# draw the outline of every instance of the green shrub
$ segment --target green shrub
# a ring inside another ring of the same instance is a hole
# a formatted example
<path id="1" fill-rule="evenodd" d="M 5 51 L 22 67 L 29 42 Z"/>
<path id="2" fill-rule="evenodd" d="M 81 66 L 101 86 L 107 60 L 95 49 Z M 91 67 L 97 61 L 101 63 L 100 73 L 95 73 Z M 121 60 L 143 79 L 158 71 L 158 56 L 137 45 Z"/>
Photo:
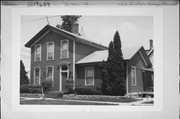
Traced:
<path id="1" fill-rule="evenodd" d="M 72 78 L 68 78 L 66 79 L 65 79 L 64 83 L 67 93 L 73 93 L 73 79 Z"/>
<path id="2" fill-rule="evenodd" d="M 21 85 L 20 88 L 20 93 L 29 93 L 29 89 L 27 84 L 23 85 Z"/>
<path id="3" fill-rule="evenodd" d="M 43 87 L 43 92 L 51 91 L 50 90 L 50 89 L 52 86 L 52 80 L 48 79 L 45 80 L 41 82 L 43 83 L 41 83 Z"/>
<path id="4" fill-rule="evenodd" d="M 40 89 L 42 89 L 40 85 L 36 85 L 26 84 L 25 85 L 21 85 L 20 88 L 20 93 L 42 93 L 42 90 Z"/>
<path id="5" fill-rule="evenodd" d="M 75 88 L 75 91 L 73 91 L 77 94 L 86 95 L 102 95 L 102 92 L 101 91 L 96 89 L 97 88 L 89 87 L 79 87 Z"/>
<path id="6" fill-rule="evenodd" d="M 148 92 L 153 92 L 154 91 L 153 87 L 149 87 L 145 90 Z"/>

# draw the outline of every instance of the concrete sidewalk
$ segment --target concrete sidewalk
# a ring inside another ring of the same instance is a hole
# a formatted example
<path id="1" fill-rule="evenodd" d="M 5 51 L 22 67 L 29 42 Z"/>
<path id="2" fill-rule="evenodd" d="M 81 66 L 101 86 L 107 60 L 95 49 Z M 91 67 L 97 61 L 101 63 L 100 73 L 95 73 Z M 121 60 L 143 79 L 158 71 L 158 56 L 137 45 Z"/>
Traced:
<path id="1" fill-rule="evenodd" d="M 89 103 L 87 102 L 92 103 L 102 103 L 105 104 L 103 103 L 108 104 L 125 105 L 133 106 L 144 105 L 154 105 L 152 104 L 144 104 L 142 103 L 147 102 L 147 100 L 140 100 L 133 102 L 126 103 L 120 102 L 114 102 L 100 101 L 95 101 L 81 100 L 71 100 L 73 99 L 69 100 L 67 99 L 62 99 L 48 98 L 44 98 L 44 100 L 57 100 L 62 101 L 67 101 L 72 102 L 70 101 L 79 102 L 85 102 Z M 22 97 L 21 100 L 43 100 L 42 98 L 30 98 Z M 152 101 L 153 100 L 148 100 L 148 101 Z"/>

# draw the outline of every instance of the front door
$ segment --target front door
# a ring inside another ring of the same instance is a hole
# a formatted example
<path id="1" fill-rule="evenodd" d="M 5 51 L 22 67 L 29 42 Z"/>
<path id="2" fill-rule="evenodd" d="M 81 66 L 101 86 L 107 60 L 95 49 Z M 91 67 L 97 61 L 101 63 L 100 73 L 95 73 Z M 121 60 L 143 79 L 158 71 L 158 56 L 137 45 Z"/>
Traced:
<path id="1" fill-rule="evenodd" d="M 61 72 L 62 80 L 62 91 L 66 91 L 65 85 L 65 81 L 67 78 L 67 72 Z"/>
<path id="2" fill-rule="evenodd" d="M 60 69 L 60 88 L 59 86 L 60 91 L 66 91 L 65 85 L 65 81 L 68 77 L 69 73 L 69 67 L 66 65 L 62 65 Z"/>

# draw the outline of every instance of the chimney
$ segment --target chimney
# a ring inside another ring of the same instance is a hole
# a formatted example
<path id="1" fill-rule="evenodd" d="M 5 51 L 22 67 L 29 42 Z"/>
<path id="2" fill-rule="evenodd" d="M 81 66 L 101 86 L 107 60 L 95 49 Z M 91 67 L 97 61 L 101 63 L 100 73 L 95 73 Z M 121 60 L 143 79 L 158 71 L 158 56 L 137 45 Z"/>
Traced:
<path id="1" fill-rule="evenodd" d="M 76 23 L 72 25 L 72 33 L 76 34 L 77 36 L 79 33 L 79 24 Z"/>
<path id="2" fill-rule="evenodd" d="M 153 47 L 153 40 L 151 39 L 149 40 L 150 44 L 150 51 Z"/>

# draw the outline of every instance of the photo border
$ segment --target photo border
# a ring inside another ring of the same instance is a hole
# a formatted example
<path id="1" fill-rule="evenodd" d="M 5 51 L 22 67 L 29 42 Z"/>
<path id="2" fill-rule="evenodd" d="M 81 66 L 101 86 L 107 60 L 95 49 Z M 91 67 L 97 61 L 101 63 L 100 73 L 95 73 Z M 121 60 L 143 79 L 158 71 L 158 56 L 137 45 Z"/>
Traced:
<path id="1" fill-rule="evenodd" d="M 143 7 L 120 7 L 112 7 L 114 8 L 108 7 L 89 7 L 83 8 L 83 7 L 49 8 L 13 8 L 12 11 L 12 67 L 12 76 L 11 87 L 12 85 L 11 94 L 12 112 L 37 111 L 35 112 L 43 111 L 54 112 L 61 111 L 59 112 L 70 111 L 89 111 L 93 112 L 102 111 L 115 111 L 119 112 L 140 111 L 162 111 L 163 95 L 163 80 L 162 82 L 163 76 L 163 50 L 162 29 L 163 21 L 162 17 L 163 13 L 162 11 L 162 7 L 147 7 L 141 6 Z M 58 15 L 75 15 L 98 16 L 153 16 L 153 29 L 154 51 L 154 102 L 153 106 L 102 106 L 95 106 L 89 105 L 91 106 L 83 105 L 20 105 L 20 100 L 19 85 L 20 83 L 19 78 L 19 74 L 20 68 L 19 70 L 20 62 L 20 33 L 21 19 L 20 19 L 22 15 Z"/>

